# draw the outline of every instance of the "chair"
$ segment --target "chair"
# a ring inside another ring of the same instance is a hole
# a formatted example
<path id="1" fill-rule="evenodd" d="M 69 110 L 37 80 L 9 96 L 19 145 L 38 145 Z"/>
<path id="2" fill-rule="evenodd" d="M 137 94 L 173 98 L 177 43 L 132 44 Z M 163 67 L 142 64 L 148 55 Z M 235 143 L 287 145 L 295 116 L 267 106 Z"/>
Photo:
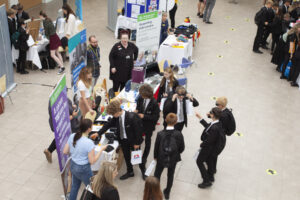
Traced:
<path id="1" fill-rule="evenodd" d="M 179 64 L 180 69 L 179 67 L 179 71 L 178 74 L 184 74 L 185 76 L 184 72 L 186 71 L 184 70 L 191 66 L 194 62 L 192 61 L 190 61 L 186 58 L 182 58 L 182 62 L 183 63 Z"/>
<path id="2" fill-rule="evenodd" d="M 187 88 L 187 78 L 181 78 L 177 79 L 179 85 L 184 87 Z"/>
<path id="3" fill-rule="evenodd" d="M 163 67 L 164 71 L 168 66 L 169 68 L 169 64 L 167 60 L 165 60 Z"/>

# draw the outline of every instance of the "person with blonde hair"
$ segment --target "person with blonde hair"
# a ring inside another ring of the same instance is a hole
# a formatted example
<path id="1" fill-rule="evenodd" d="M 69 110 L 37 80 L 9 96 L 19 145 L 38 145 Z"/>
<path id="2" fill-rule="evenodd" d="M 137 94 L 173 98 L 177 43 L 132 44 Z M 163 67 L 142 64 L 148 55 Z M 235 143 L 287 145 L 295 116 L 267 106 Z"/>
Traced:
<path id="1" fill-rule="evenodd" d="M 144 193 L 143 200 L 163 200 L 163 197 L 162 192 L 160 188 L 160 184 L 159 180 L 155 177 L 154 176 L 150 176 L 148 177 L 147 177 L 145 182 Z"/>
<path id="2" fill-rule="evenodd" d="M 78 91 L 79 103 L 79 107 L 81 111 L 82 116 L 85 117 L 85 116 L 89 111 L 92 115 L 94 112 L 92 108 L 94 106 L 92 94 L 92 73 L 90 68 L 85 67 L 83 68 L 82 68 L 79 74 L 79 79 L 77 83 Z"/>
<path id="3" fill-rule="evenodd" d="M 115 163 L 109 162 L 105 161 L 107 162 L 103 162 L 98 172 L 93 178 L 91 186 L 93 193 L 96 197 L 94 200 L 118 200 L 120 199 L 119 194 L 117 188 L 114 184 L 114 180 L 115 178 L 118 174 L 117 166 Z"/>
<path id="4" fill-rule="evenodd" d="M 167 67 L 166 69 L 165 67 L 163 74 L 164 74 L 159 86 L 159 91 L 157 101 L 158 102 L 160 103 L 162 98 L 166 98 L 172 96 L 175 92 L 177 86 L 179 85 L 177 80 L 174 76 L 174 73 L 171 67 Z"/>

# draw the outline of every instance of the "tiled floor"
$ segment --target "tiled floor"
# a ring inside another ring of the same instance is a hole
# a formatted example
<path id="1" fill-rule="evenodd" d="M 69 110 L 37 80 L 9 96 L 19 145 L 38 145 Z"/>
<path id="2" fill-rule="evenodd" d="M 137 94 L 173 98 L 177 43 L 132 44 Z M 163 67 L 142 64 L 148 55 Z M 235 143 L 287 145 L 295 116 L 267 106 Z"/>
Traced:
<path id="1" fill-rule="evenodd" d="M 300 110 L 300 91 L 295 88 L 291 88 L 287 82 L 279 79 L 279 75 L 275 70 L 275 66 L 270 63 L 271 56 L 267 50 L 263 55 L 253 54 L 251 50 L 256 29 L 253 21 L 254 15 L 261 5 L 261 0 L 240 0 L 238 5 L 229 4 L 227 0 L 218 0 L 212 15 L 213 25 L 205 25 L 196 15 L 196 0 L 179 0 L 179 6 L 176 16 L 177 25 L 187 16 L 191 17 L 192 22 L 197 23 L 201 31 L 201 38 L 194 51 L 193 57 L 199 65 L 187 71 L 189 81 L 188 89 L 199 100 L 200 106 L 196 109 L 204 115 L 214 104 L 210 97 L 224 95 L 229 98 L 229 107 L 233 108 L 237 123 L 237 129 L 244 137 L 232 136 L 228 138 L 226 147 L 219 159 L 215 184 L 210 189 L 204 190 L 197 189 L 197 185 L 201 180 L 200 173 L 192 157 L 199 146 L 202 127 L 194 117 L 189 117 L 189 127 L 184 129 L 186 148 L 182 156 L 183 160 L 177 165 L 174 184 L 171 194 L 171 199 L 178 200 L 197 200 L 202 199 L 221 200 L 298 200 L 300 195 L 300 156 L 298 152 L 300 144 L 300 128 L 299 124 Z M 6 113 L 0 116 L 0 130 L 1 134 L 0 147 L 0 199 L 7 200 L 35 199 L 52 200 L 59 200 L 63 194 L 56 155 L 52 154 L 54 161 L 51 165 L 46 162 L 43 151 L 51 142 L 53 135 L 49 128 L 47 106 L 51 88 L 35 84 L 48 84 L 53 85 L 59 80 L 60 76 L 56 75 L 56 71 L 51 70 L 46 73 L 38 71 L 32 71 L 26 76 L 14 75 L 18 86 L 11 95 L 14 102 L 13 106 L 6 98 Z M 112 33 L 106 28 L 107 16 L 107 1 L 100 0 L 83 1 L 83 15 L 88 34 L 95 34 L 99 39 L 101 50 L 101 77 L 108 77 L 108 55 L 112 45 L 116 42 Z M 140 176 L 139 168 L 135 167 L 135 177 L 125 181 L 116 180 L 121 199 L 130 200 L 142 199 L 144 183 Z M 30 10 L 31 14 L 36 16 L 41 8 L 45 10 L 52 19 L 56 19 L 56 11 L 62 5 L 60 0 Z M 266 173 L 268 168 L 277 170 L 277 176 L 271 176 Z M 162 177 L 162 188 L 166 183 L 166 172 Z M 216 76 L 208 76 L 208 72 L 214 72 Z M 67 72 L 67 78 L 70 86 L 70 76 Z M 217 57 L 222 54 L 222 58 Z M 225 44 L 226 39 L 229 43 Z M 124 172 L 123 168 L 120 173 Z"/>

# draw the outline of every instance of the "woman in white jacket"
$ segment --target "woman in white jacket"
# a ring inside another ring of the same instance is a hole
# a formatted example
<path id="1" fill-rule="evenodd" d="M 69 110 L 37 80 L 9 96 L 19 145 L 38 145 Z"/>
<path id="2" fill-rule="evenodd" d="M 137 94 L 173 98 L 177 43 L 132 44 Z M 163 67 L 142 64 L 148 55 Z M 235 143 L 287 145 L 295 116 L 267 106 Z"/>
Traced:
<path id="1" fill-rule="evenodd" d="M 68 4 L 64 4 L 62 7 L 63 12 L 66 19 L 65 25 L 64 28 L 64 35 L 66 36 L 61 39 L 62 45 L 64 49 L 68 46 L 68 39 L 69 39 L 75 35 L 78 31 L 76 25 L 76 16 L 74 12 Z"/>

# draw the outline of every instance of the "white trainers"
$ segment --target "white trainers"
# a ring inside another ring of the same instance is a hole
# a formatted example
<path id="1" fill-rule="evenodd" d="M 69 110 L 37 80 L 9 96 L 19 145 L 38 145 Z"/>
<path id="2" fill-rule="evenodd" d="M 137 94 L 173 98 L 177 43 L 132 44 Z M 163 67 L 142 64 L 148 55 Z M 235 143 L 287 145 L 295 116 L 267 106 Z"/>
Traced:
<path id="1" fill-rule="evenodd" d="M 63 68 L 60 68 L 57 74 L 59 75 L 63 73 L 65 70 L 64 66 Z"/>

